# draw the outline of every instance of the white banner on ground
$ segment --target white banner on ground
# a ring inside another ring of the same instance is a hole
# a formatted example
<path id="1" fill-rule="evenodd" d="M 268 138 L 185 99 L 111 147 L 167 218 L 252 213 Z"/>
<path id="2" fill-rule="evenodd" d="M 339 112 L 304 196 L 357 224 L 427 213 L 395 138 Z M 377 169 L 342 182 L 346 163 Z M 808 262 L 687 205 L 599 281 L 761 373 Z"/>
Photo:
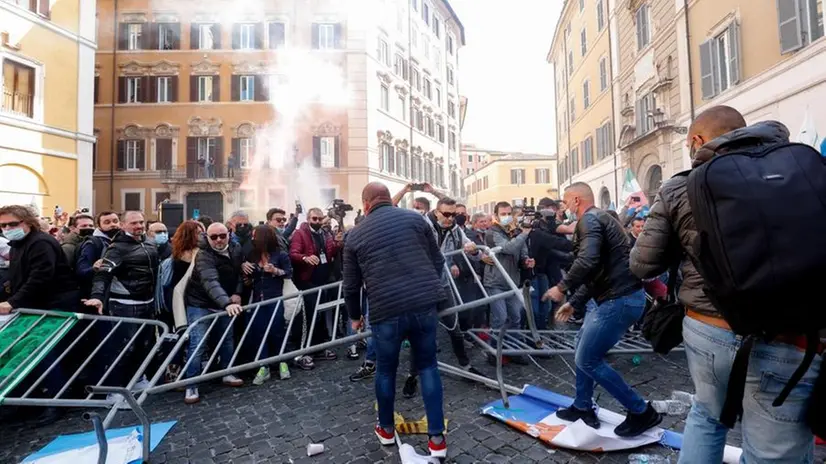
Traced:
<path id="1" fill-rule="evenodd" d="M 136 429 L 129 435 L 124 436 L 108 440 L 108 448 L 106 464 L 129 464 L 135 462 L 140 462 L 142 451 L 142 438 Z M 99 449 L 98 445 L 93 445 L 82 448 L 68 450 L 26 462 L 28 464 L 70 464 L 93 463 L 98 461 Z"/>

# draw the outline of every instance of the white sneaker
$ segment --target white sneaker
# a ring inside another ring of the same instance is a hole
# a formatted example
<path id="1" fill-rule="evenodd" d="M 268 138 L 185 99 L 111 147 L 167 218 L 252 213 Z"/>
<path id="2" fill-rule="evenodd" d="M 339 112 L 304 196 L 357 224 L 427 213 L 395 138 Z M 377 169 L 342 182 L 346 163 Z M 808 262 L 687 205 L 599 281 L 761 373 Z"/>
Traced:
<path id="1" fill-rule="evenodd" d="M 106 398 L 108 402 L 109 401 L 114 402 L 116 408 L 120 410 L 129 410 L 132 408 L 129 404 L 123 397 L 121 394 L 113 393 L 109 393 Z"/>
<path id="2" fill-rule="evenodd" d="M 252 383 L 257 386 L 263 385 L 267 381 L 271 379 L 271 374 L 269 368 L 265 367 L 261 367 L 258 371 Z"/>
<path id="3" fill-rule="evenodd" d="M 239 387 L 243 386 L 243 380 L 239 378 L 234 375 L 227 375 L 221 378 L 224 385 L 232 387 Z"/>
<path id="4" fill-rule="evenodd" d="M 149 388 L 150 381 L 144 376 L 133 386 L 132 391 L 140 391 Z"/>
<path id="5" fill-rule="evenodd" d="M 200 400 L 198 388 L 194 387 L 186 388 L 185 399 L 185 404 L 194 404 L 199 402 Z"/>

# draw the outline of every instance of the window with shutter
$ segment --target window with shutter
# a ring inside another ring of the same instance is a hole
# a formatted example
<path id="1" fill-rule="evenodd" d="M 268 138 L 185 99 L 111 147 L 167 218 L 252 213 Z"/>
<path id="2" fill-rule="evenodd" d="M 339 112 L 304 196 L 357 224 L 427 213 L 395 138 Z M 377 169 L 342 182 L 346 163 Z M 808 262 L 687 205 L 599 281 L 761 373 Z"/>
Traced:
<path id="1" fill-rule="evenodd" d="M 133 171 L 142 170 L 143 166 L 140 164 L 142 153 L 142 141 L 138 140 L 127 140 L 125 143 L 125 162 L 124 169 L 128 171 Z"/>
<path id="2" fill-rule="evenodd" d="M 587 80 L 583 82 L 583 89 L 582 87 L 583 95 L 583 109 L 585 109 L 589 108 L 590 104 L 590 84 L 588 80 Z"/>
<path id="3" fill-rule="evenodd" d="M 581 56 L 584 57 L 587 53 L 587 33 L 585 28 L 584 27 L 581 31 Z"/>
<path id="4" fill-rule="evenodd" d="M 313 41 L 315 49 L 328 50 L 337 48 L 337 43 L 339 40 L 336 36 L 337 28 L 335 23 L 320 23 L 313 25 L 314 33 Z"/>
<path id="5" fill-rule="evenodd" d="M 607 59 L 606 57 L 602 57 L 599 62 L 600 84 L 600 91 L 606 90 L 608 85 L 608 72 Z"/>
<path id="6" fill-rule="evenodd" d="M 603 0 L 597 0 L 595 7 L 596 11 L 597 21 L 597 25 L 598 31 L 602 31 L 605 26 L 604 7 Z"/>
<path id="7" fill-rule="evenodd" d="M 269 30 L 269 49 L 277 49 L 285 47 L 286 41 L 285 24 L 282 22 L 274 22 L 269 24 L 268 28 Z"/>
<path id="8" fill-rule="evenodd" d="M 576 175 L 579 171 L 579 153 L 578 148 L 573 148 L 571 151 L 571 157 L 570 155 L 571 163 L 570 176 Z"/>
<path id="9" fill-rule="evenodd" d="M 158 23 L 156 26 L 157 36 L 155 40 L 157 45 L 157 50 L 173 50 L 178 49 L 178 40 L 180 29 L 180 25 L 175 23 Z"/>
<path id="10" fill-rule="evenodd" d="M 214 76 L 197 76 L 197 102 L 213 102 L 213 82 Z"/>
<path id="11" fill-rule="evenodd" d="M 253 139 L 249 138 L 241 138 L 237 139 L 238 147 L 238 158 L 240 165 L 240 169 L 250 169 L 253 164 L 254 156 Z"/>
<path id="12" fill-rule="evenodd" d="M 170 102 L 171 77 L 167 76 L 163 76 L 159 77 L 156 77 L 156 102 L 161 103 L 165 103 Z"/>
<path id="13" fill-rule="evenodd" d="M 93 102 L 96 104 L 99 103 L 100 83 L 100 76 L 95 76 L 94 81 L 94 98 Z"/>
<path id="14" fill-rule="evenodd" d="M 804 47 L 803 36 L 803 26 L 801 4 L 801 0 L 777 0 L 778 20 L 781 53 L 783 54 L 792 52 Z"/>
<path id="15" fill-rule="evenodd" d="M 716 93 L 712 51 L 714 46 L 714 40 L 708 40 L 700 45 L 700 71 L 702 95 L 703 99 L 711 99 Z"/>
<path id="16" fill-rule="evenodd" d="M 255 76 L 239 76 L 239 101 L 255 101 Z"/>
<path id="17" fill-rule="evenodd" d="M 126 103 L 138 103 L 142 101 L 141 96 L 141 91 L 142 77 L 127 77 L 126 80 Z"/>
<path id="18" fill-rule="evenodd" d="M 127 26 L 127 50 L 141 50 L 142 48 L 143 24 L 137 23 L 128 23 Z"/>
<path id="19" fill-rule="evenodd" d="M 638 50 L 641 50 L 650 44 L 650 25 L 649 4 L 642 4 L 637 10 L 635 14 L 636 26 L 637 42 Z"/>
<path id="20" fill-rule="evenodd" d="M 156 170 L 170 170 L 172 167 L 172 139 L 156 139 L 155 144 L 156 153 L 155 154 L 155 166 Z"/>

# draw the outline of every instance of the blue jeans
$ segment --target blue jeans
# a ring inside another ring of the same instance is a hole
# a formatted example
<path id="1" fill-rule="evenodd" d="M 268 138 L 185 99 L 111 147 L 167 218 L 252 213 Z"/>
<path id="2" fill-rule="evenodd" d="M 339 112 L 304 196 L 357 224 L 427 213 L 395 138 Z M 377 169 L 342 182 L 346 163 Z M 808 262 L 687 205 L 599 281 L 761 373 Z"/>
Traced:
<path id="1" fill-rule="evenodd" d="M 186 361 L 192 360 L 185 372 L 185 378 L 190 378 L 199 375 L 201 371 L 201 362 L 202 356 L 209 341 L 206 342 L 197 350 L 198 345 L 205 336 L 207 330 L 212 323 L 211 321 L 207 321 L 195 324 L 196 320 L 216 312 L 215 310 L 193 307 L 187 307 L 187 319 L 192 327 L 189 333 L 188 351 Z M 218 369 L 223 369 L 227 367 L 233 354 L 233 329 L 229 326 L 229 331 L 223 342 L 219 348 L 217 365 Z M 228 317 L 218 317 L 214 327 L 209 336 L 216 342 L 219 341 L 224 332 L 230 324 L 232 318 Z"/>
<path id="2" fill-rule="evenodd" d="M 255 318 L 251 322 L 248 336 L 245 342 L 246 347 L 251 351 L 249 353 L 255 360 L 258 355 L 259 347 L 261 351 L 259 359 L 263 359 L 280 354 L 281 347 L 286 333 L 286 322 L 284 316 L 283 300 L 278 306 L 277 312 L 276 309 L 276 303 L 261 305 L 256 314 L 254 310 L 247 314 L 248 320 L 252 319 L 252 314 L 255 313 Z M 267 329 L 272 318 L 272 324 L 267 335 Z M 277 313 L 273 316 L 274 311 Z M 266 339 L 264 339 L 266 333 Z"/>
<path id="3" fill-rule="evenodd" d="M 372 327 L 377 359 L 377 374 L 375 380 L 375 385 L 378 407 L 379 426 L 388 429 L 394 429 L 394 404 L 396 379 L 401 343 L 405 338 L 410 342 L 411 352 L 415 359 L 416 369 L 421 380 L 421 387 L 428 425 L 428 434 L 432 436 L 441 435 L 444 431 L 443 394 L 442 385 L 437 365 L 437 353 L 436 337 L 438 322 L 436 308 L 417 313 L 407 312 L 400 316 L 374 323 Z"/>
<path id="4" fill-rule="evenodd" d="M 616 371 L 611 368 L 604 360 L 605 355 L 623 337 L 630 326 L 639 319 L 644 307 L 645 301 L 644 291 L 640 289 L 629 295 L 606 301 L 587 313 L 582 327 L 578 333 L 575 358 L 576 370 L 576 397 L 573 405 L 580 410 L 587 410 L 593 407 L 592 399 L 596 382 L 623 405 L 629 412 L 638 414 L 644 412 L 647 406 L 646 401 L 629 386 Z"/>
<path id="5" fill-rule="evenodd" d="M 508 322 L 511 329 L 518 329 L 520 325 L 522 306 L 521 302 L 515 294 L 506 298 L 499 299 L 490 303 L 490 309 L 491 313 L 490 320 L 491 329 L 498 330 Z M 499 295 L 506 292 L 506 290 L 491 288 L 487 289 L 489 296 Z"/>
<path id="6" fill-rule="evenodd" d="M 548 328 L 549 318 L 553 303 L 549 300 L 543 302 L 541 297 L 547 292 L 550 286 L 548 277 L 544 274 L 537 274 L 532 282 L 532 289 L 531 296 L 533 312 L 535 323 L 538 330 L 545 330 Z"/>
<path id="7" fill-rule="evenodd" d="M 804 424 L 805 410 L 822 362 L 818 355 L 801 381 L 796 385 L 783 405 L 774 408 L 772 404 L 802 360 L 804 352 L 791 345 L 759 342 L 754 345 L 750 358 L 743 403 L 741 463 L 812 463 L 814 459 L 814 439 L 810 428 Z M 732 332 L 685 317 L 683 324 L 683 336 L 688 365 L 696 392 L 691 410 L 686 421 L 679 464 L 721 462 L 728 429 L 718 421 L 725 399 L 732 363 L 741 341 Z"/>

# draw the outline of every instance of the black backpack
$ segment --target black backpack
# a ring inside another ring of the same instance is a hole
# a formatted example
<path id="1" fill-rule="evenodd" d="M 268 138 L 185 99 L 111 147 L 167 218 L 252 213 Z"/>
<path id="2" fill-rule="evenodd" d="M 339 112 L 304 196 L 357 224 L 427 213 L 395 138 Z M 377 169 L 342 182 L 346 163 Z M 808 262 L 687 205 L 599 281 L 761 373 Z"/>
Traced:
<path id="1" fill-rule="evenodd" d="M 782 143 L 746 148 L 717 156 L 692 171 L 688 178 L 687 194 L 698 235 L 693 246 L 696 258 L 695 266 L 704 279 L 705 292 L 735 333 L 744 337 L 733 364 L 725 403 L 719 420 L 731 429 L 741 413 L 749 355 L 755 339 L 770 340 L 780 334 L 806 335 L 807 347 L 803 361 L 772 405 L 780 406 L 806 372 L 815 356 L 819 341 L 818 331 L 826 327 L 826 312 L 814 299 L 826 276 L 826 159 L 810 146 L 794 143 Z"/>

